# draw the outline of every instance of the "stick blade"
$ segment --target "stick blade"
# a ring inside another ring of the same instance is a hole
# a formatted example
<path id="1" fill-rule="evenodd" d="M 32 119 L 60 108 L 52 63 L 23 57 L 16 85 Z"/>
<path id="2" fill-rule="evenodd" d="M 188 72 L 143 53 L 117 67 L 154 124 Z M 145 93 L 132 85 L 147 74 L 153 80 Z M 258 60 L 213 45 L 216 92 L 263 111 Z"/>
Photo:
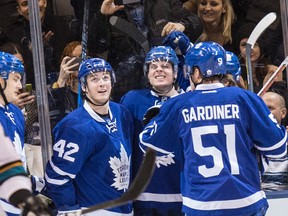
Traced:
<path id="1" fill-rule="evenodd" d="M 247 43 L 251 45 L 251 48 L 253 48 L 255 43 L 260 36 L 266 29 L 267 28 L 276 20 L 277 16 L 275 12 L 270 12 L 272 13 L 269 13 L 263 18 L 261 20 L 256 26 L 253 30 L 247 42 Z"/>
<path id="2" fill-rule="evenodd" d="M 126 204 L 131 201 L 136 200 L 141 193 L 145 190 L 149 183 L 153 175 L 155 167 L 156 154 L 154 150 L 153 150 L 149 148 L 147 150 L 141 166 L 139 170 L 138 171 L 137 175 L 126 192 L 119 198 L 105 202 L 98 204 L 95 205 L 89 208 L 82 211 L 82 215 L 83 214 L 91 212 L 102 209 L 108 209 Z"/>

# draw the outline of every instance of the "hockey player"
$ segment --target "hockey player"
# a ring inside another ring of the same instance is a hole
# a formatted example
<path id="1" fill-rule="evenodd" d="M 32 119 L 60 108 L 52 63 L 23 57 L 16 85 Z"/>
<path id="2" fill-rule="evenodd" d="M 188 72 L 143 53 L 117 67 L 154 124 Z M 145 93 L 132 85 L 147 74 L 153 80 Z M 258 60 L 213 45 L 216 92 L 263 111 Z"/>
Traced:
<path id="1" fill-rule="evenodd" d="M 156 164 L 166 168 L 179 163 L 183 164 L 183 169 L 181 175 L 181 189 L 183 200 L 183 212 L 188 216 L 219 215 L 223 216 L 240 215 L 264 215 L 268 206 L 264 193 L 260 187 L 258 165 L 254 150 L 256 149 L 262 154 L 276 158 L 286 154 L 286 147 L 287 135 L 284 127 L 278 125 L 262 99 L 255 94 L 237 87 L 225 87 L 221 82 L 222 76 L 226 74 L 226 56 L 225 51 L 220 45 L 213 42 L 203 42 L 195 45 L 188 52 L 185 57 L 188 73 L 196 86 L 196 90 L 178 96 L 169 100 L 161 106 L 159 115 L 152 119 L 140 135 L 140 147 L 144 149 L 148 146 L 154 149 L 159 153 Z M 169 179 L 163 178 L 160 183 L 164 185 Z M 163 163 L 164 159 L 170 163 Z"/>
<path id="2" fill-rule="evenodd" d="M 26 160 L 24 148 L 24 128 L 25 122 L 24 117 L 20 109 L 11 102 L 17 99 L 18 93 L 19 95 L 22 88 L 21 79 L 24 73 L 24 67 L 20 60 L 12 55 L 4 52 L 0 52 L 0 121 L 6 134 L 10 139 L 12 141 L 17 153 L 20 155 L 23 164 L 26 169 Z M 17 209 L 1 200 L 0 201 L 2 207 L 6 212 L 10 212 L 9 216 L 10 215 L 20 215 L 20 209 Z"/>
<path id="3" fill-rule="evenodd" d="M 38 216 L 47 216 L 52 215 L 51 211 L 37 198 L 31 194 L 31 182 L 26 173 L 21 162 L 19 154 L 16 152 L 12 142 L 4 133 L 4 129 L 0 123 L 0 140 L 1 144 L 0 165 L 0 197 L 8 201 L 16 207 L 21 208 L 22 214 L 24 216 L 31 212 Z M 2 216 L 6 214 L 0 209 L 0 215 Z"/>
<path id="4" fill-rule="evenodd" d="M 48 194 L 53 200 L 58 210 L 58 215 L 76 215 L 81 213 L 81 208 L 85 208 L 106 201 L 118 198 L 127 190 L 130 182 L 130 177 L 132 144 L 134 128 L 132 118 L 130 112 L 123 106 L 109 100 L 112 90 L 112 86 L 115 81 L 114 72 L 109 63 L 102 59 L 98 58 L 92 58 L 81 63 L 78 76 L 79 83 L 84 102 L 83 106 L 71 112 L 57 124 L 53 131 L 54 138 L 53 153 L 51 160 L 47 164 L 45 178 L 47 182 L 47 190 Z M 100 210 L 87 215 L 99 216 L 108 215 L 132 215 L 132 203 L 106 210 Z"/>
<path id="5" fill-rule="evenodd" d="M 143 125 L 142 120 L 147 110 L 154 105 L 160 105 L 172 97 L 179 95 L 178 91 L 175 88 L 175 82 L 177 77 L 178 65 L 178 59 L 175 52 L 169 47 L 161 46 L 154 47 L 147 53 L 144 65 L 144 73 L 148 80 L 148 84 L 149 88 L 145 88 L 140 90 L 132 90 L 123 96 L 120 102 L 131 111 L 134 120 L 135 128 L 135 132 L 133 144 L 133 156 L 132 160 L 133 166 L 133 176 L 135 176 L 140 166 L 145 151 L 139 148 L 139 134 L 143 129 Z M 172 215 L 175 216 L 182 215 L 181 211 L 182 201 L 180 191 L 180 179 L 176 177 L 180 170 L 179 164 L 175 164 L 168 167 L 156 168 L 153 176 L 148 186 L 133 205 L 134 209 L 134 214 L 138 216 L 151 216 L 156 214 L 160 216 Z"/>
<path id="6" fill-rule="evenodd" d="M 243 78 L 241 76 L 241 66 L 238 58 L 233 52 L 227 51 L 226 52 L 226 74 L 222 80 L 221 82 L 226 86 L 237 86 L 243 88 L 245 88 L 245 86 Z"/>

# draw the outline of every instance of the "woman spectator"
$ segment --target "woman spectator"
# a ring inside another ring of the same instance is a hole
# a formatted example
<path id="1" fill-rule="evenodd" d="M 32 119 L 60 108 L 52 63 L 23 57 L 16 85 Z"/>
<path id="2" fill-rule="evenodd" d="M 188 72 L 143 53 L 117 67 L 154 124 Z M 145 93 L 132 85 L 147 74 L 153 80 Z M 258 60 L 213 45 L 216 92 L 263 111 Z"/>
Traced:
<path id="1" fill-rule="evenodd" d="M 202 41 L 213 41 L 218 43 L 222 45 L 226 50 L 233 51 L 232 40 L 232 25 L 235 19 L 235 15 L 230 0 L 190 0 L 183 5 L 192 12 L 196 11 L 195 4 L 196 4 L 198 16 L 199 16 L 203 23 L 204 28 L 203 35 L 200 39 Z"/>
<path id="2" fill-rule="evenodd" d="M 78 80 L 77 80 L 79 64 L 81 60 L 82 46 L 80 41 L 72 41 L 66 45 L 62 53 L 61 58 L 60 72 L 57 81 L 52 85 L 52 89 L 49 93 L 49 105 L 50 113 L 51 127 L 53 128 L 56 124 L 59 121 L 68 113 L 77 108 L 78 90 Z"/>
<path id="3" fill-rule="evenodd" d="M 277 66 L 271 64 L 270 58 L 267 52 L 265 45 L 264 37 L 262 35 L 257 41 L 254 46 L 251 50 L 251 61 L 252 69 L 253 87 L 254 93 L 258 93 L 266 82 L 267 82 L 270 77 L 277 68 Z M 239 28 L 236 37 L 237 50 L 236 53 L 238 54 L 240 62 L 242 66 L 242 76 L 246 83 L 246 89 L 247 87 L 247 81 L 246 58 L 246 44 L 249 37 L 255 26 L 255 23 L 246 23 Z M 282 84 L 279 82 L 283 82 L 283 74 L 278 74 L 275 80 L 276 81 L 273 85 L 273 89 L 277 85 Z"/>

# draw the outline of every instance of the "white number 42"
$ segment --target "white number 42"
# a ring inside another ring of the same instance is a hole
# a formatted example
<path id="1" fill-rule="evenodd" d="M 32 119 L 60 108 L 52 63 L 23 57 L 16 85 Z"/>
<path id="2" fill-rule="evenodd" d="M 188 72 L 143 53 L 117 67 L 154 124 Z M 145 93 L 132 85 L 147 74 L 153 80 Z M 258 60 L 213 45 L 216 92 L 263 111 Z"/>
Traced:
<path id="1" fill-rule="evenodd" d="M 61 140 L 54 144 L 53 149 L 54 151 L 58 152 L 58 157 L 62 158 L 69 161 L 74 162 L 75 160 L 75 158 L 70 156 L 74 153 L 79 151 L 79 146 L 77 144 L 69 142 L 70 143 L 66 144 L 66 141 L 61 139 Z M 65 148 L 68 148 L 69 150 L 65 152 Z"/>

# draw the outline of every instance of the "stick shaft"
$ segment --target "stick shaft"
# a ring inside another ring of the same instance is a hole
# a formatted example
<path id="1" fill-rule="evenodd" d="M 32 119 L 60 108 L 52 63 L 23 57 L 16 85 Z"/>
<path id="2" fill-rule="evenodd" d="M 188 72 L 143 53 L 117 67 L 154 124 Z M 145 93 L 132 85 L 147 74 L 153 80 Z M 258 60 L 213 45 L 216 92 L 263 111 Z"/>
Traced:
<path id="1" fill-rule="evenodd" d="M 246 46 L 246 63 L 247 73 L 248 89 L 249 90 L 253 92 L 254 91 L 253 82 L 252 66 L 251 63 L 251 45 L 247 43 Z"/>
<path id="2" fill-rule="evenodd" d="M 87 53 L 88 34 L 89 18 L 89 12 L 90 0 L 84 0 L 84 13 L 83 18 L 82 35 L 82 43 L 81 41 L 82 47 L 82 52 L 81 57 L 83 61 L 86 57 Z"/>
<path id="3" fill-rule="evenodd" d="M 283 70 L 287 67 L 288 63 L 288 55 L 285 59 L 280 65 L 277 69 L 268 80 L 264 85 L 260 91 L 259 91 L 257 95 L 261 97 L 264 95 L 274 82 L 276 77 L 279 73 L 283 72 Z"/>

